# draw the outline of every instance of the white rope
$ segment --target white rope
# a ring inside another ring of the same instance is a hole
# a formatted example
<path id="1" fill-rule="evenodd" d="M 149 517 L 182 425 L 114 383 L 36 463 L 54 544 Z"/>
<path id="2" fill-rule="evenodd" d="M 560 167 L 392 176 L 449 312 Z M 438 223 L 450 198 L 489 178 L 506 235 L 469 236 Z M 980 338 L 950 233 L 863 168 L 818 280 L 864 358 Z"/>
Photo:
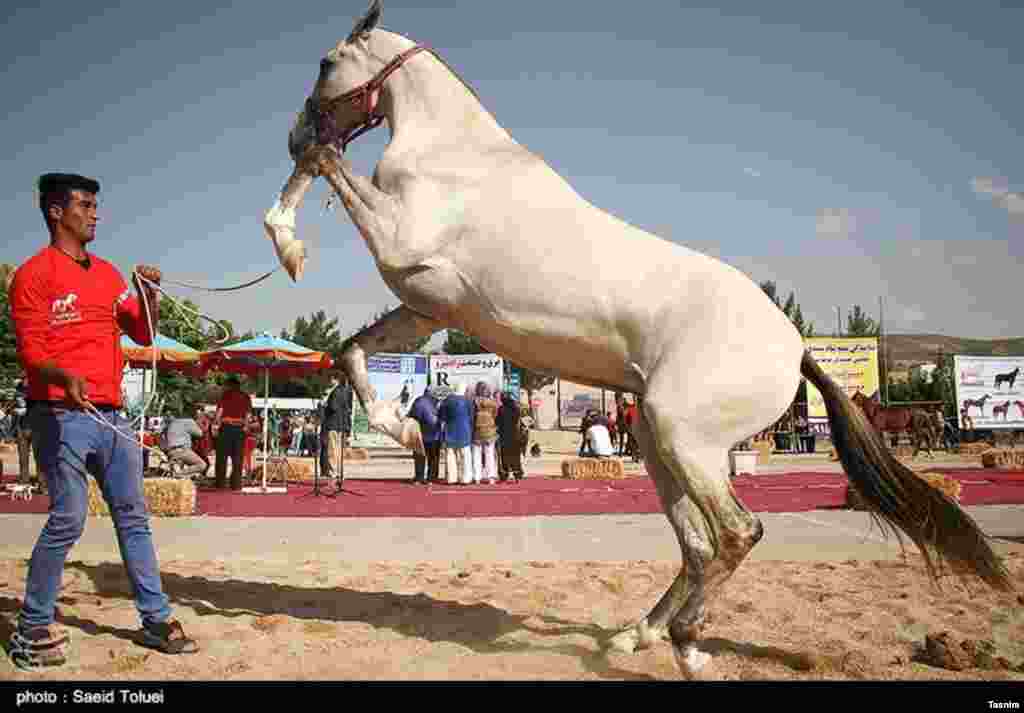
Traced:
<path id="1" fill-rule="evenodd" d="M 158 394 L 156 387 L 157 362 L 156 349 L 151 348 L 151 362 L 154 388 L 148 399 L 144 400 L 139 416 L 130 423 L 131 433 L 126 433 L 118 427 L 106 420 L 95 406 L 89 403 L 85 411 L 93 420 L 112 430 L 117 434 L 137 445 L 141 448 L 160 455 L 165 455 L 159 449 L 147 446 L 134 434 L 136 426 L 145 423 L 146 412 Z M 194 310 L 182 304 L 159 285 L 141 275 L 136 268 L 133 274 L 140 284 L 151 288 L 167 297 L 174 309 L 179 310 L 188 326 L 198 330 L 194 321 L 183 313 L 188 312 L 200 319 L 204 319 L 216 325 L 223 332 L 223 337 L 214 340 L 215 344 L 224 344 L 231 336 L 231 332 L 219 321 L 198 310 Z M 254 285 L 275 273 L 276 269 L 253 280 L 237 286 L 225 288 L 212 288 L 178 282 L 172 284 L 214 292 L 233 291 Z M 140 290 L 151 341 L 155 340 L 157 333 L 153 320 L 146 288 Z"/>

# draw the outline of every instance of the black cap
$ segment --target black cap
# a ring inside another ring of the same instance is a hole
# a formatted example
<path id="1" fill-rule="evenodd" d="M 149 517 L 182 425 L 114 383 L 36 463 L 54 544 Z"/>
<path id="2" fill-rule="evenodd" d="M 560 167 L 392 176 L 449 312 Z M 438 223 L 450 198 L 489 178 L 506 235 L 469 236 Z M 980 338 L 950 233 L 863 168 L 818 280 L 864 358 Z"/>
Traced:
<path id="1" fill-rule="evenodd" d="M 100 184 L 94 179 L 76 174 L 58 173 L 48 173 L 39 177 L 37 185 L 40 193 L 44 194 L 74 190 L 80 190 L 95 194 L 100 192 Z"/>

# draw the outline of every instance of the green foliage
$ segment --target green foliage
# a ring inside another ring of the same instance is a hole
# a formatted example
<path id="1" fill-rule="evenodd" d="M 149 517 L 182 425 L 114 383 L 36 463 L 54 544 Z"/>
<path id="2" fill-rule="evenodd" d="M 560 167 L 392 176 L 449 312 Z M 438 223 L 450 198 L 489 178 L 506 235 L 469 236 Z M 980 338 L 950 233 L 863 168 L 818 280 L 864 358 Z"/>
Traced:
<path id="1" fill-rule="evenodd" d="M 806 323 L 800 306 L 795 300 L 795 292 L 791 291 L 784 304 L 777 291 L 777 284 L 773 281 L 765 281 L 758 284 L 762 290 L 791 321 L 803 337 L 814 337 L 814 323 Z"/>
<path id="2" fill-rule="evenodd" d="M 0 389 L 6 390 L 13 387 L 13 383 L 20 373 L 20 366 L 17 356 L 17 346 L 15 333 L 6 287 L 7 276 L 17 268 L 11 264 L 0 264 Z"/>
<path id="3" fill-rule="evenodd" d="M 448 329 L 446 335 L 446 340 L 442 348 L 445 354 L 453 355 L 478 354 L 490 352 L 480 344 L 478 338 L 453 329 Z"/>
<path id="4" fill-rule="evenodd" d="M 854 305 L 852 312 L 847 315 L 847 327 L 845 336 L 850 337 L 878 337 L 880 332 L 879 323 L 862 310 L 861 305 Z"/>

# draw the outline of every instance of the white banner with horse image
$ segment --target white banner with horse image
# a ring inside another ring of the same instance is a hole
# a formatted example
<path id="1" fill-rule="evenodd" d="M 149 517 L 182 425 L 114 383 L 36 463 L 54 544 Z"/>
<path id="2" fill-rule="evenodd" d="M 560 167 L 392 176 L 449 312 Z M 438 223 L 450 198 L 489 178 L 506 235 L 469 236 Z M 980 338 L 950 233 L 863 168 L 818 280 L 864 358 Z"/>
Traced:
<path id="1" fill-rule="evenodd" d="M 954 378 L 957 408 L 962 415 L 965 411 L 976 429 L 1024 429 L 1024 357 L 1000 356 L 977 356 L 955 355 L 954 360 Z M 965 424 L 961 415 L 961 428 Z"/>
<path id="2" fill-rule="evenodd" d="M 823 371 L 845 390 L 846 394 L 851 397 L 859 390 L 869 397 L 878 391 L 880 380 L 879 376 L 878 337 L 852 338 L 810 337 L 804 340 L 805 346 Z M 821 394 L 809 381 L 806 385 L 807 391 L 807 418 L 810 423 L 816 425 L 828 423 L 826 408 Z"/>
<path id="3" fill-rule="evenodd" d="M 424 355 L 414 354 L 381 354 L 367 357 L 368 380 L 381 400 L 398 402 L 403 417 L 407 414 L 415 398 L 422 394 L 427 385 L 428 358 Z M 390 436 L 370 429 L 368 419 L 358 399 L 354 398 L 351 442 L 354 447 L 371 448 L 392 448 L 397 445 Z"/>

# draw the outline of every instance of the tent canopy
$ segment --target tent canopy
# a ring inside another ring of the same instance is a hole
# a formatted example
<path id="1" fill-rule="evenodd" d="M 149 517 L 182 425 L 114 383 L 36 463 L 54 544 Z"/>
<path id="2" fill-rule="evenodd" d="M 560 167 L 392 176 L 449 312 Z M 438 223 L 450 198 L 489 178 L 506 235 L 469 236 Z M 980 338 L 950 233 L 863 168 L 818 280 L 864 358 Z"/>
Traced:
<path id="1" fill-rule="evenodd" d="M 121 336 L 120 342 L 125 358 L 133 368 L 143 368 L 152 366 L 154 351 L 158 368 L 184 368 L 198 365 L 200 358 L 200 352 L 188 346 L 161 334 L 156 334 L 152 346 L 141 346 L 126 335 Z"/>
<path id="2" fill-rule="evenodd" d="M 290 341 L 264 333 L 255 338 L 203 353 L 201 359 L 207 368 L 250 376 L 262 375 L 267 369 L 273 376 L 297 376 L 321 369 L 331 368 L 333 362 L 330 356 L 323 352 L 314 351 Z"/>

